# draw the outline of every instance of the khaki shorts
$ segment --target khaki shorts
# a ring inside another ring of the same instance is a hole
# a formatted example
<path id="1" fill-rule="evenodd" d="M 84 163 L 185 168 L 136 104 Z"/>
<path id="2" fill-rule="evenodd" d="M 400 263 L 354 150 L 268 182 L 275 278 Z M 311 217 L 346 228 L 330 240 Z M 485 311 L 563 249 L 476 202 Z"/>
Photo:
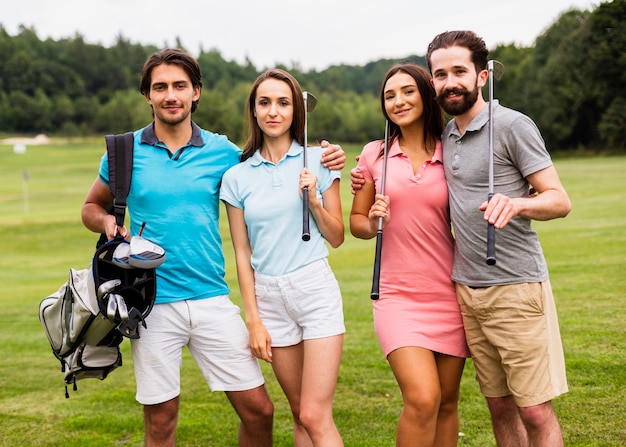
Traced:
<path id="1" fill-rule="evenodd" d="M 519 407 L 535 406 L 551 400 L 555 397 L 568 391 L 564 358 L 554 300 L 549 281 L 542 283 L 527 283 L 479 288 L 473 288 L 460 284 L 456 284 L 457 294 L 462 313 L 467 338 L 481 391 L 485 397 L 502 397 L 512 395 Z"/>

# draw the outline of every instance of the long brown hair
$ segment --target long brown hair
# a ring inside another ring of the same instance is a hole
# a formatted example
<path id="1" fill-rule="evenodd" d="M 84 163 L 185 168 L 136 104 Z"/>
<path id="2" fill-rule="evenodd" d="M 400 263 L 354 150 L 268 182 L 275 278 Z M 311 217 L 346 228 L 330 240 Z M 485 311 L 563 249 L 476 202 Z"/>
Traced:
<path id="1" fill-rule="evenodd" d="M 391 121 L 386 111 L 384 90 L 387 82 L 391 77 L 400 72 L 406 73 L 414 79 L 423 102 L 424 130 L 424 146 L 430 154 L 435 150 L 436 141 L 440 139 L 443 132 L 444 124 L 444 114 L 442 109 L 436 101 L 436 93 L 431 83 L 431 77 L 427 70 L 417 64 L 411 63 L 404 63 L 392 66 L 388 71 L 381 86 L 380 97 L 381 106 L 383 114 L 389 122 L 388 142 L 390 143 L 401 135 L 401 131 L 399 126 Z"/>
<path id="2" fill-rule="evenodd" d="M 280 69 L 269 69 L 257 77 L 251 88 L 246 104 L 244 115 L 244 121 L 245 125 L 248 129 L 248 136 L 240 160 L 244 161 L 252 156 L 256 150 L 262 147 L 264 139 L 264 135 L 254 115 L 257 91 L 260 84 L 267 79 L 274 79 L 285 82 L 291 90 L 294 110 L 293 113 L 293 120 L 290 129 L 291 138 L 296 140 L 300 145 L 304 144 L 305 111 L 305 107 L 302 88 L 298 82 L 291 74 L 284 70 Z"/>

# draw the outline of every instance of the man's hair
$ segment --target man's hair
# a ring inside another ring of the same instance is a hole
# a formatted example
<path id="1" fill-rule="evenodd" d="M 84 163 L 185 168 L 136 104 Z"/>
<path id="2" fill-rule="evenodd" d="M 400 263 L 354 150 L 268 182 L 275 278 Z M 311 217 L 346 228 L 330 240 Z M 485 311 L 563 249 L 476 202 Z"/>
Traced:
<path id="1" fill-rule="evenodd" d="M 485 69 L 487 64 L 489 52 L 483 39 L 472 31 L 464 30 L 459 30 L 455 31 L 446 31 L 436 36 L 428 46 L 426 57 L 429 69 L 432 74 L 431 56 L 435 50 L 447 48 L 455 46 L 467 48 L 471 54 L 471 60 L 475 67 L 477 73 Z"/>
<path id="2" fill-rule="evenodd" d="M 264 135 L 255 118 L 255 111 L 257 92 L 259 85 L 266 80 L 273 79 L 284 82 L 288 85 L 292 93 L 293 109 L 293 120 L 290 129 L 291 137 L 296 140 L 300 145 L 304 144 L 304 131 L 306 114 L 302 88 L 294 76 L 285 70 L 274 68 L 276 69 L 269 69 L 257 77 L 252 86 L 247 99 L 244 114 L 244 120 L 248 127 L 248 136 L 240 160 L 244 161 L 252 156 L 256 150 L 261 148 L 263 144 Z"/>
<path id="3" fill-rule="evenodd" d="M 431 83 L 431 76 L 425 68 L 413 63 L 404 63 L 392 66 L 387 72 L 381 86 L 380 95 L 380 103 L 383 114 L 389 122 L 389 131 L 388 140 L 392 141 L 401 135 L 400 127 L 391 120 L 388 115 L 385 106 L 385 87 L 387 82 L 391 77 L 400 72 L 405 73 L 414 79 L 423 103 L 424 131 L 424 142 L 425 146 L 429 152 L 434 152 L 436 142 L 440 137 L 443 132 L 444 122 L 444 115 L 442 110 L 436 100 L 436 93 Z"/>
<path id="4" fill-rule="evenodd" d="M 183 69 L 189 77 L 193 87 L 202 88 L 202 77 L 200 68 L 196 59 L 187 53 L 179 49 L 173 48 L 166 48 L 150 55 L 144 64 L 141 74 L 140 87 L 140 91 L 144 96 L 150 92 L 151 84 L 151 73 L 154 68 L 162 64 L 168 64 L 175 65 Z M 191 111 L 192 113 L 196 110 L 199 100 L 197 100 L 192 103 Z"/>

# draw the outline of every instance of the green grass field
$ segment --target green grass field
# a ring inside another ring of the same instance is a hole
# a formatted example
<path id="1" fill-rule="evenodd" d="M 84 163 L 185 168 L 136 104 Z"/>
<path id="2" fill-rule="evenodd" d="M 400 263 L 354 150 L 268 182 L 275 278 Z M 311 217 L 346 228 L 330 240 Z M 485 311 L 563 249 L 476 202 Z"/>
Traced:
<path id="1" fill-rule="evenodd" d="M 29 146 L 25 154 L 15 154 L 10 146 L 0 146 L 0 354 L 0 446 L 137 446 L 142 445 L 143 423 L 141 406 L 134 401 L 134 379 L 128 341 L 123 342 L 124 365 L 103 381 L 84 379 L 69 400 L 64 397 L 63 376 L 38 320 L 38 303 L 66 280 L 69 267 L 87 267 L 98 237 L 81 226 L 80 211 L 82 201 L 95 176 L 104 145 L 102 141 Z M 626 446 L 626 273 L 626 156 L 615 157 L 556 160 L 556 166 L 572 200 L 574 209 L 566 219 L 535 223 L 550 267 L 552 285 L 557 301 L 571 392 L 554 401 L 568 446 Z M 344 352 L 335 402 L 335 419 L 347 446 L 393 447 L 396 422 L 402 404 L 398 389 L 375 338 L 369 295 L 375 241 L 358 241 L 347 233 L 345 244 L 331 252 L 330 261 L 342 288 L 347 329 Z M 222 393 L 211 394 L 188 354 L 184 362 L 178 446 L 235 446 L 238 420 Z M 474 379 L 473 364 L 468 361 L 463 378 L 460 404 L 461 446 L 489 447 L 494 445 L 487 409 Z M 291 446 L 291 419 L 287 404 L 268 366 L 262 364 L 275 406 L 275 446 Z M 226 222 L 222 220 L 227 271 L 233 299 L 239 303 L 234 262 Z M 346 224 L 351 201 L 347 168 L 342 187 Z M 347 147 L 350 169 L 359 147 Z"/>

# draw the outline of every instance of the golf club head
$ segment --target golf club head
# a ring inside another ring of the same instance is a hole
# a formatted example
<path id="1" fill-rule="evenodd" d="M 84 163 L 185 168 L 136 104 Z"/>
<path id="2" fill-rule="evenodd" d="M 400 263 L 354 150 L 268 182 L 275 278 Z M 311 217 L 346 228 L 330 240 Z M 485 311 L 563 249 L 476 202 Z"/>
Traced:
<path id="1" fill-rule="evenodd" d="M 315 96 L 309 92 L 305 91 L 303 93 L 303 97 L 304 99 L 306 112 L 311 112 L 315 109 L 317 102 L 317 100 Z"/>
<path id="2" fill-rule="evenodd" d="M 128 259 L 128 263 L 133 267 L 146 269 L 155 268 L 162 264 L 165 260 L 165 252 L 163 248 L 156 244 L 140 236 L 134 236 L 130 242 L 130 250 Z"/>
<path id="3" fill-rule="evenodd" d="M 504 73 L 504 65 L 500 62 L 496 60 L 493 59 L 488 61 L 487 69 L 488 69 L 490 76 L 492 76 L 494 80 L 498 81 L 503 77 Z"/>
<path id="4" fill-rule="evenodd" d="M 100 285 L 97 290 L 97 296 L 98 300 L 103 300 L 107 294 L 111 292 L 117 287 L 121 284 L 121 280 L 117 279 L 113 279 L 105 282 Z"/>
<path id="5" fill-rule="evenodd" d="M 119 314 L 121 321 L 126 322 L 129 320 L 129 316 L 128 309 L 126 303 L 124 299 L 121 295 L 115 294 L 114 295 L 115 299 L 117 303 L 117 310 Z"/>
<path id="6" fill-rule="evenodd" d="M 107 317 L 112 323 L 115 319 L 116 313 L 118 308 L 117 303 L 116 294 L 109 294 L 108 296 L 107 311 Z"/>
<path id="7" fill-rule="evenodd" d="M 130 269 L 135 268 L 129 263 L 130 249 L 130 244 L 127 242 L 121 242 L 115 249 L 113 253 L 112 260 L 114 264 L 124 269 Z"/>

